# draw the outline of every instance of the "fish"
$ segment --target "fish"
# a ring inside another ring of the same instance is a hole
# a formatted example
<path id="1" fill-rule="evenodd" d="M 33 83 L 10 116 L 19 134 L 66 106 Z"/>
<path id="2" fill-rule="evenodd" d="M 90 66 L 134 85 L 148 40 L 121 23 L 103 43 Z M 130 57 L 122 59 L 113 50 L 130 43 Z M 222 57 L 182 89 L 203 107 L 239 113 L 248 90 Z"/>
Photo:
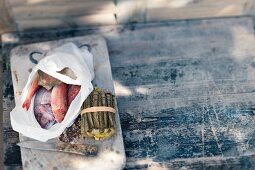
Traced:
<path id="1" fill-rule="evenodd" d="M 68 90 L 68 97 L 67 95 L 68 103 L 68 108 L 70 106 L 72 102 L 75 98 L 79 92 L 81 87 L 80 85 L 69 85 Z"/>
<path id="2" fill-rule="evenodd" d="M 52 90 L 48 90 L 43 87 L 40 87 L 37 91 L 35 96 L 34 103 L 34 114 L 36 119 L 42 128 L 47 129 L 48 129 L 53 126 L 55 122 L 55 118 L 53 114 L 53 112 L 51 106 L 51 96 Z"/>
<path id="3" fill-rule="evenodd" d="M 49 90 L 53 87 L 60 84 L 61 82 L 60 80 L 56 79 L 56 78 L 49 75 L 40 70 L 38 70 L 39 79 L 38 82 L 39 85 L 42 86 L 48 90 Z"/>
<path id="4" fill-rule="evenodd" d="M 29 110 L 31 102 L 31 100 L 33 97 L 35 93 L 38 89 L 40 86 L 38 85 L 38 81 L 39 77 L 37 72 L 34 77 L 34 79 L 31 85 L 30 89 L 24 102 L 22 106 L 22 108 L 27 109 L 25 110 Z"/>
<path id="5" fill-rule="evenodd" d="M 60 84 L 55 86 L 54 86 L 52 90 L 51 99 L 51 105 L 54 117 L 57 122 L 60 123 L 62 122 L 66 113 L 68 109 L 67 104 L 67 84 L 63 83 Z"/>

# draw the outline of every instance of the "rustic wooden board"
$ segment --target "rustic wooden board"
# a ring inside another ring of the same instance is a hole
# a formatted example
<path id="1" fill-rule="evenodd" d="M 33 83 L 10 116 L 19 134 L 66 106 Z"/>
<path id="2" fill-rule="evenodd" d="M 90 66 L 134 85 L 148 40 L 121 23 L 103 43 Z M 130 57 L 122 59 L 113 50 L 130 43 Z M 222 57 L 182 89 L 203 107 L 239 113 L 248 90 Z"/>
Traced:
<path id="1" fill-rule="evenodd" d="M 106 38 L 109 51 L 115 89 L 122 126 L 127 162 L 125 169 L 220 169 L 255 169 L 254 150 L 255 146 L 254 133 L 254 93 L 255 89 L 254 56 L 254 34 L 252 18 L 246 17 L 234 17 L 221 19 L 163 22 L 151 24 L 134 24 L 86 29 L 64 30 L 3 35 L 3 57 L 4 65 L 3 84 L 4 106 L 4 134 L 12 134 L 8 122 L 8 114 L 14 105 L 11 77 L 8 58 L 10 50 L 15 43 L 25 44 L 35 42 L 83 35 L 100 34 Z M 17 159 L 11 159 L 19 153 L 14 149 L 16 136 L 12 135 L 12 140 L 5 141 L 5 160 L 9 160 L 8 165 L 12 167 L 19 163 Z"/>
<path id="2" fill-rule="evenodd" d="M 44 5 L 36 5 L 30 6 L 29 4 L 22 6 L 14 7 L 12 8 L 12 12 L 15 17 L 17 21 L 23 20 L 36 19 L 62 19 L 66 17 L 83 16 L 89 15 L 106 14 L 111 14 L 115 13 L 115 6 L 113 1 L 111 0 L 107 0 L 109 1 L 89 1 L 81 3 L 75 3 L 71 2 L 67 3 L 62 2 L 61 4 L 57 3 L 58 4 L 51 3 L 47 5 L 43 4 Z"/>
<path id="3" fill-rule="evenodd" d="M 221 168 L 230 169 L 234 167 L 240 168 L 244 166 L 254 168 L 254 124 L 255 71 L 254 67 L 255 55 L 254 33 L 251 20 L 233 19 L 234 20 L 224 19 L 220 20 L 191 21 L 171 23 L 167 26 L 149 27 L 135 27 L 131 30 L 126 30 L 116 38 L 109 38 L 109 47 L 116 92 L 118 96 L 119 110 L 122 118 L 124 139 L 129 167 L 145 168 L 151 165 L 155 165 L 171 169 L 188 168 L 186 169 Z"/>
<path id="4" fill-rule="evenodd" d="M 0 153 L 3 153 L 1 154 L 0 155 L 0 167 L 4 167 L 4 155 L 3 157 L 4 150 L 3 145 L 4 147 L 3 140 L 3 114 L 2 116 L 3 111 L 0 115 Z M 0 67 L 0 78 L 2 81 L 3 72 L 2 67 Z M 3 95 L 1 90 L 0 95 L 0 102 L 3 103 Z M 1 105 L 0 108 L 1 112 L 3 109 L 3 105 Z M 1 83 L 0 87 L 2 88 L 3 84 Z M 0 62 L 1 66 L 3 65 L 2 62 L 2 61 Z M 1 47 L 0 46 L 0 50 L 1 52 Z M 1 56 L 1 53 L 0 54 Z"/>
<path id="5" fill-rule="evenodd" d="M 20 31 L 25 31 L 39 29 L 43 29 L 70 28 L 84 27 L 84 26 L 88 27 L 89 26 L 111 25 L 116 24 L 114 14 L 108 13 L 104 13 L 106 14 L 88 14 L 83 16 L 75 17 L 70 17 L 58 18 L 38 19 L 37 19 L 17 20 L 17 26 Z"/>
<path id="6" fill-rule="evenodd" d="M 99 151 L 95 157 L 88 157 L 56 152 L 42 151 L 31 149 L 26 149 L 22 148 L 21 151 L 22 160 L 24 169 L 41 169 L 39 168 L 50 169 L 58 168 L 61 169 L 85 169 L 89 167 L 91 169 L 121 169 L 125 163 L 125 154 L 119 118 L 119 114 L 116 114 L 117 132 L 112 138 L 102 141 L 96 141 L 93 139 L 86 139 L 84 143 L 97 145 Z M 29 57 L 30 53 L 35 52 L 40 52 L 44 54 L 54 48 L 69 42 L 74 42 L 78 46 L 86 44 L 91 47 L 91 51 L 94 57 L 94 61 L 95 77 L 93 81 L 93 84 L 103 89 L 107 89 L 114 94 L 113 82 L 112 79 L 108 53 L 106 44 L 103 38 L 96 36 L 88 36 L 86 37 L 82 37 L 67 39 L 56 41 L 39 43 L 27 45 L 22 45 L 15 48 L 11 51 L 11 66 L 15 100 L 17 102 L 20 98 L 21 93 L 25 85 L 30 72 L 35 64 Z M 28 138 L 20 135 L 20 141 L 32 140 Z M 39 61 L 43 56 L 41 55 L 33 56 Z M 49 142 L 57 142 L 57 139 L 48 141 Z"/>
<path id="7" fill-rule="evenodd" d="M 152 0 L 147 0 L 147 8 L 159 8 L 166 7 L 179 9 L 177 8 L 191 8 L 193 7 L 198 8 L 196 7 L 204 8 L 204 9 L 217 6 L 220 7 L 226 7 L 230 5 L 238 5 L 242 6 L 247 2 L 250 0 L 224 0 L 216 2 L 215 0 L 202 0 L 198 1 L 194 0 L 185 0 L 181 1 L 171 0 L 160 0 L 156 1 Z"/>
<path id="8" fill-rule="evenodd" d="M 49 0 L 8 0 L 8 2 L 11 6 L 15 7 L 24 6 L 31 6 L 44 5 L 48 6 L 53 5 L 57 5 L 61 6 L 71 4 L 86 4 L 91 7 L 92 4 L 92 6 L 97 5 L 102 5 L 103 2 L 113 2 L 113 0 L 96 0 L 92 1 L 88 0 L 53 0 L 55 1 Z"/>
<path id="9" fill-rule="evenodd" d="M 0 34 L 4 34 L 3 33 L 16 31 L 16 27 L 15 23 L 8 10 L 9 9 L 7 5 L 6 4 L 5 0 L 0 0 Z M 1 43 L 1 38 L 0 41 Z"/>
<path id="10" fill-rule="evenodd" d="M 139 22 L 139 23 L 156 21 L 171 20 L 184 19 L 205 18 L 214 17 L 235 16 L 242 15 L 246 14 L 246 10 L 247 8 L 253 0 L 224 0 L 220 1 L 208 0 L 157 0 L 158 1 L 152 0 L 117 0 L 117 22 L 120 23 Z"/>
<path id="11" fill-rule="evenodd" d="M 84 1 L 80 0 L 57 0 L 53 1 L 47 0 L 2 0 L 8 4 L 8 11 L 14 19 L 19 31 L 56 29 L 57 28 L 74 28 L 87 26 L 110 25 L 129 23 L 144 23 L 167 20 L 190 19 L 207 18 L 218 17 L 237 16 L 250 15 L 255 16 L 254 4 L 255 0 L 224 0 L 220 1 L 210 0 L 133 0 L 95 0 L 91 1 L 87 0 Z"/>
<path id="12" fill-rule="evenodd" d="M 143 0 L 131 0 L 133 1 L 127 0 L 116 0 L 116 9 L 117 7 L 116 19 L 118 23 L 137 23 L 137 22 L 141 23 L 145 22 L 146 7 L 147 1 Z"/>
<path id="13" fill-rule="evenodd" d="M 203 8 L 199 7 L 185 8 L 168 8 L 170 7 L 155 8 L 147 9 L 146 15 L 146 19 L 145 19 L 147 22 L 154 21 L 172 20 L 177 19 L 175 20 L 182 19 L 191 19 L 206 18 L 215 17 L 234 16 L 239 16 L 244 15 L 243 8 L 244 7 L 239 4 L 235 5 L 227 6 L 220 6 Z M 183 15 L 183 13 L 188 13 L 188 15 Z"/>

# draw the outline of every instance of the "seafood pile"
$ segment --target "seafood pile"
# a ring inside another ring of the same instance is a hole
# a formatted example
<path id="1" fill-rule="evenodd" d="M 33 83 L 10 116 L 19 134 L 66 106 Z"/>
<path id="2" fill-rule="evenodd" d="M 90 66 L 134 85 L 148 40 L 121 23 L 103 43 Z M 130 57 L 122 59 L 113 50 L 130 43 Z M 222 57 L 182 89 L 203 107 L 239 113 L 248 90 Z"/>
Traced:
<path id="1" fill-rule="evenodd" d="M 80 85 L 75 85 L 67 84 L 45 73 L 40 70 L 38 70 L 34 77 L 31 87 L 22 106 L 24 109 L 28 110 L 30 107 L 31 101 L 35 95 L 34 102 L 34 111 L 35 117 L 38 122 L 42 128 L 47 129 L 51 127 L 56 123 L 61 123 L 66 115 L 68 109 L 72 102 L 80 91 Z"/>

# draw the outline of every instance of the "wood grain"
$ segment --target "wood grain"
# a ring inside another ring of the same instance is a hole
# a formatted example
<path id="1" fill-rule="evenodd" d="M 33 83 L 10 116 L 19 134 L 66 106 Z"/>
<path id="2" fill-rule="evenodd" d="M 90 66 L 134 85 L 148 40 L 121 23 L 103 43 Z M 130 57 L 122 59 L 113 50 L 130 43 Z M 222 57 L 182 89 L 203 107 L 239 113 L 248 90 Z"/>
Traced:
<path id="1" fill-rule="evenodd" d="M 47 5 L 40 5 L 32 6 L 26 5 L 24 6 L 12 7 L 12 12 L 15 17 L 17 21 L 23 20 L 44 19 L 55 19 L 68 17 L 92 15 L 101 14 L 111 14 L 115 13 L 115 6 L 113 2 L 114 1 L 107 0 L 109 1 L 85 1 L 82 3 L 66 3 L 62 2 L 61 4 L 54 4 L 54 2 Z"/>
<path id="2" fill-rule="evenodd" d="M 5 0 L 0 0 L 0 34 L 6 33 L 7 32 L 11 32 L 16 30 L 16 26 L 13 20 L 10 15 L 9 11 L 7 10 L 9 9 L 5 2 Z"/>
<path id="3" fill-rule="evenodd" d="M 118 23 L 136 23 L 138 22 L 143 23 L 145 20 L 146 9 L 146 5 L 147 1 L 143 0 L 132 0 L 134 1 L 126 0 L 117 0 L 116 11 L 116 19 Z"/>
<path id="4" fill-rule="evenodd" d="M 155 8 L 147 9 L 146 16 L 146 21 L 155 21 L 181 19 L 186 19 L 207 18 L 213 17 L 234 16 L 240 16 L 244 14 L 243 9 L 243 5 L 237 4 L 233 4 L 224 6 L 203 7 L 199 6 L 179 8 L 168 8 L 170 7 Z"/>
<path id="5" fill-rule="evenodd" d="M 3 139 L 3 105 L 1 105 L 0 108 L 0 154 L 1 152 L 0 157 L 0 167 L 3 167 L 4 165 L 4 154 L 3 156 L 4 151 L 3 144 L 4 146 Z M 3 64 L 1 60 L 0 65 L 1 63 L 0 72 L 0 79 L 2 83 L 3 78 L 3 74 L 2 76 L 3 72 L 2 66 Z M 0 103 L 3 103 L 3 95 L 1 90 L 0 93 Z M 1 89 L 2 89 L 3 84 L 0 85 Z M 0 53 L 1 51 L 1 46 L 0 48 Z"/>
<path id="6" fill-rule="evenodd" d="M 147 8 L 166 8 L 166 7 L 174 9 L 175 8 L 186 8 L 186 9 L 195 7 L 196 8 L 201 8 L 205 9 L 213 7 L 222 7 L 230 5 L 238 5 L 243 6 L 244 4 L 247 0 L 224 0 L 215 2 L 214 0 L 202 0 L 198 1 L 194 0 L 179 1 L 171 0 L 157 0 L 159 1 L 148 0 L 147 3 Z"/>
<path id="7" fill-rule="evenodd" d="M 9 4 L 14 7 L 27 6 L 27 7 L 32 6 L 44 5 L 49 6 L 54 6 L 61 5 L 59 6 L 74 4 L 87 4 L 88 6 L 92 4 L 100 4 L 110 2 L 114 2 L 111 0 L 96 0 L 92 1 L 88 0 L 53 0 L 55 1 L 47 0 L 8 0 L 8 4 Z"/>
<path id="8" fill-rule="evenodd" d="M 191 19 L 220 17 L 235 16 L 254 15 L 254 0 L 223 0 L 218 2 L 211 0 L 161 0 L 157 1 L 149 0 L 95 0 L 91 1 L 73 0 L 75 1 L 67 0 L 58 0 L 54 1 L 46 0 L 1 0 L 10 6 L 8 15 L 12 15 L 16 24 L 20 31 L 33 30 L 42 30 L 62 28 L 70 28 L 83 27 L 88 25 L 91 26 L 120 24 L 131 23 L 146 23 L 158 21 L 169 20 Z"/>
<path id="9" fill-rule="evenodd" d="M 79 27 L 94 26 L 108 25 L 112 25 L 116 24 L 115 18 L 113 14 L 97 14 L 93 15 L 86 15 L 79 17 L 71 17 L 51 19 L 39 19 L 25 20 L 17 21 L 18 28 L 20 31 L 37 30 L 42 30 L 57 29 L 72 28 L 74 29 Z"/>
<path id="10" fill-rule="evenodd" d="M 245 165 L 232 159 L 238 155 L 253 154 L 253 150 L 254 102 L 254 88 L 255 78 L 253 77 L 255 70 L 252 64 L 254 57 L 254 42 L 252 21 L 243 22 L 237 19 L 235 23 L 230 23 L 226 20 L 216 23 L 216 19 L 203 22 L 191 21 L 172 25 L 168 27 L 144 28 L 135 28 L 131 31 L 125 31 L 119 38 L 109 41 L 109 45 L 114 79 L 116 83 L 115 89 L 119 91 L 118 96 L 119 110 L 122 116 L 123 130 L 126 152 L 131 167 L 138 160 L 145 163 L 132 167 L 139 169 L 145 168 L 150 165 L 165 162 L 163 166 L 172 169 L 185 168 L 190 169 L 214 167 L 221 167 L 225 168 L 234 166 L 241 167 Z M 249 166 L 254 167 L 254 163 Z M 122 43 L 117 42 L 121 39 Z M 248 42 L 244 44 L 240 42 Z"/>
<path id="11" fill-rule="evenodd" d="M 126 169 L 146 169 L 150 168 L 163 169 L 255 169 L 254 138 L 254 87 L 255 82 L 254 55 L 254 33 L 252 19 L 247 17 L 235 17 L 232 18 L 151 23 L 152 24 L 132 24 L 85 29 L 50 31 L 52 32 L 23 33 L 19 34 L 19 43 L 24 44 L 41 41 L 84 35 L 99 34 L 104 36 L 107 41 L 119 111 L 122 125 L 127 159 Z M 10 71 L 6 63 L 4 69 L 4 77 L 3 88 L 4 100 L 13 102 L 13 93 L 11 89 Z M 4 44 L 4 59 L 8 59 L 8 52 L 12 47 L 11 43 Z M 14 105 L 4 106 L 11 109 Z M 4 114 L 9 114 L 6 110 Z"/>

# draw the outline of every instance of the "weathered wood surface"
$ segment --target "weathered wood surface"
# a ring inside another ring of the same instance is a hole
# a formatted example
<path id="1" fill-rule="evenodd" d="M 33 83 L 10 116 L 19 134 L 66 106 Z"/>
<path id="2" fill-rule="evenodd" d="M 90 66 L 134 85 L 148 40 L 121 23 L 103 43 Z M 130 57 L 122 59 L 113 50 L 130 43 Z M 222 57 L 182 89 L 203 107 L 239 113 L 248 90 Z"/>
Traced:
<path id="1" fill-rule="evenodd" d="M 225 20 L 197 21 L 163 27 L 134 29 L 134 31 L 124 31 L 119 38 L 111 39 L 109 43 L 113 74 L 118 95 L 119 110 L 121 114 L 128 164 L 132 166 L 133 161 L 144 166 L 161 162 L 163 167 L 172 168 L 199 168 L 220 167 L 224 168 L 249 166 L 255 168 L 249 160 L 242 162 L 243 157 L 254 154 L 254 100 L 255 79 L 254 75 L 255 71 L 253 63 L 255 58 L 254 33 L 251 20 Z M 239 161 L 232 160 L 238 157 Z"/>
<path id="2" fill-rule="evenodd" d="M 185 19 L 206 18 L 214 17 L 235 16 L 243 15 L 247 14 L 247 10 L 249 10 L 254 2 L 253 0 L 224 0 L 220 1 L 208 0 L 156 0 L 158 1 L 150 0 L 117 0 L 117 19 L 118 23 L 139 22 L 145 22 L 169 20 Z"/>
<path id="3" fill-rule="evenodd" d="M 73 17 L 59 18 L 53 18 L 39 19 L 23 20 L 17 21 L 17 28 L 22 31 L 27 30 L 37 30 L 35 29 L 41 30 L 45 29 L 50 30 L 48 29 L 67 28 L 74 28 L 87 26 L 93 26 L 108 25 L 112 25 L 116 24 L 115 18 L 113 14 L 107 13 L 105 14 L 90 14 L 82 16 Z"/>
<path id="4" fill-rule="evenodd" d="M 111 14 L 115 12 L 115 8 L 116 8 L 113 1 L 111 0 L 96 0 L 98 1 L 93 1 L 71 2 L 73 1 L 65 2 L 61 1 L 63 2 L 48 1 L 48 4 L 33 4 L 21 5 L 17 7 L 12 7 L 13 14 L 17 20 L 41 19 L 50 18 L 62 18 L 68 16 L 70 17 L 75 16 L 85 16 L 89 14 Z"/>
<path id="5" fill-rule="evenodd" d="M 36 30 L 62 28 L 73 28 L 84 26 L 113 25 L 119 23 L 124 23 L 137 22 L 142 23 L 166 20 L 188 19 L 234 16 L 240 16 L 249 14 L 254 16 L 255 12 L 254 8 L 255 0 L 223 0 L 219 1 L 211 0 L 135 0 L 95 0 L 91 1 L 87 0 L 56 0 L 52 1 L 48 0 L 2 0 L 8 4 L 8 10 L 15 20 L 15 22 L 19 31 L 30 30 Z"/>
<path id="6" fill-rule="evenodd" d="M 0 111 L 1 109 L 0 116 L 0 154 L 1 152 L 0 157 L 0 167 L 3 167 L 4 165 L 3 161 L 4 161 L 3 155 L 4 151 L 3 144 L 4 146 L 3 141 L 3 114 L 2 116 L 3 105 L 0 105 Z M 1 64 L 0 71 L 0 80 L 2 80 L 2 76 L 3 72 L 2 67 L 3 63 L 2 65 L 2 60 L 0 63 Z M 3 101 L 2 98 L 3 100 L 3 95 L 1 90 L 0 92 L 0 100 L 1 104 Z M 0 57 L 1 55 L 1 46 L 0 48 Z M 0 86 L 1 88 L 2 90 L 2 82 Z"/>
<path id="7" fill-rule="evenodd" d="M 147 4 L 146 17 L 146 21 L 159 21 L 173 19 L 185 19 L 214 17 L 233 16 L 244 15 L 247 7 L 247 3 L 251 3 L 251 0 L 227 0 L 217 1 L 217 2 L 213 0 L 200 0 L 202 1 L 190 0 L 179 1 L 171 0 L 160 0 L 158 1 L 148 0 Z"/>
<path id="8" fill-rule="evenodd" d="M 23 1 L 23 4 L 11 6 L 14 2 L 19 3 L 15 1 L 9 1 L 11 8 L 11 12 L 17 22 L 17 26 L 19 30 L 35 29 L 48 29 L 68 27 L 71 28 L 83 26 L 100 25 L 111 25 L 116 23 L 114 15 L 116 7 L 113 0 L 96 0 L 92 1 L 43 1 L 39 3 L 37 2 Z"/>
<path id="9" fill-rule="evenodd" d="M 16 27 L 14 22 L 11 16 L 10 15 L 10 11 L 7 10 L 9 9 L 8 6 L 6 4 L 5 0 L 0 0 L 0 34 L 4 34 L 3 33 L 16 31 Z M 1 38 L 0 41 L 1 43 Z"/>
<path id="10" fill-rule="evenodd" d="M 54 1 L 44 0 L 37 1 L 37 0 L 4 0 L 9 6 L 9 11 L 14 18 L 17 24 L 17 28 L 19 31 L 30 30 L 46 30 L 60 28 L 75 28 L 83 26 L 87 26 L 110 25 L 116 24 L 116 19 L 114 14 L 116 13 L 116 6 L 114 0 L 95 0 L 91 1 L 87 0 L 76 0 L 72 1 L 68 0 L 58 0 Z"/>
<path id="11" fill-rule="evenodd" d="M 91 29 L 65 30 L 54 32 L 22 33 L 17 39 L 12 35 L 4 35 L 3 40 L 8 39 L 23 44 L 51 39 L 56 39 L 73 36 L 86 35 L 94 33 L 103 35 L 107 41 L 115 86 L 124 139 L 127 161 L 126 169 L 146 169 L 150 168 L 175 169 L 255 169 L 254 109 L 255 74 L 254 66 L 255 56 L 253 23 L 249 17 L 219 19 L 171 22 L 150 24 L 135 24 L 113 27 L 102 27 L 98 29 Z M 8 67 L 8 52 L 12 44 L 4 44 L 4 85 L 3 89 L 4 97 L 5 117 L 10 113 L 6 112 L 14 106 L 6 106 L 7 102 L 13 103 L 13 94 L 11 87 Z"/>

